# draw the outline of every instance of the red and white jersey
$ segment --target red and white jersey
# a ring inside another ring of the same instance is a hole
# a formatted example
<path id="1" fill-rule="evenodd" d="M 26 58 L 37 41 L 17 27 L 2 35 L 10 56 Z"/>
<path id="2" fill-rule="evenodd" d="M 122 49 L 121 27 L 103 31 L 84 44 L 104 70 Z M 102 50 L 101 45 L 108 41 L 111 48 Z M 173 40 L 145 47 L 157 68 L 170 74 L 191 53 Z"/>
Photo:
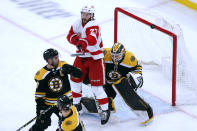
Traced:
<path id="1" fill-rule="evenodd" d="M 91 57 L 96 60 L 97 59 L 105 58 L 104 57 L 102 50 L 103 45 L 102 42 L 100 28 L 98 24 L 97 24 L 95 20 L 91 21 L 89 21 L 84 27 L 82 24 L 81 20 L 77 20 L 71 27 L 71 28 L 68 35 L 67 36 L 67 40 L 71 43 L 73 36 L 78 35 L 80 39 L 87 43 L 87 47 L 85 51 L 85 55 L 79 57 Z M 82 51 L 78 51 L 76 52 L 80 52 Z"/>

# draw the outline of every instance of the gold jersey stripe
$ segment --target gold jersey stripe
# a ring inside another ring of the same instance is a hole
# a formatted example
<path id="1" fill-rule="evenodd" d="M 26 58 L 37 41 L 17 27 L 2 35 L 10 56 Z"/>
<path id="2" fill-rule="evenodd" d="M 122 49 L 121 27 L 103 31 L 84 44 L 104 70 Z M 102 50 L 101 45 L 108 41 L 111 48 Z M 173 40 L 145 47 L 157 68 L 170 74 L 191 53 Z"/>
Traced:
<path id="1" fill-rule="evenodd" d="M 45 97 L 35 97 L 35 100 L 40 99 L 44 99 L 45 101 Z"/>
<path id="2" fill-rule="evenodd" d="M 37 92 L 34 94 L 39 95 L 45 95 L 47 93 L 41 92 Z"/>
<path id="3" fill-rule="evenodd" d="M 142 69 L 142 67 L 137 67 L 134 69 Z"/>
<path id="4" fill-rule="evenodd" d="M 63 95 L 66 95 L 72 92 L 70 91 L 67 92 Z"/>
<path id="5" fill-rule="evenodd" d="M 142 71 L 133 71 L 134 74 L 142 74 Z"/>
<path id="6" fill-rule="evenodd" d="M 57 101 L 58 98 L 44 98 L 47 100 L 53 101 Z"/>
<path id="7" fill-rule="evenodd" d="M 45 102 L 46 105 L 50 105 L 51 106 L 56 105 L 56 103 L 53 103 Z"/>

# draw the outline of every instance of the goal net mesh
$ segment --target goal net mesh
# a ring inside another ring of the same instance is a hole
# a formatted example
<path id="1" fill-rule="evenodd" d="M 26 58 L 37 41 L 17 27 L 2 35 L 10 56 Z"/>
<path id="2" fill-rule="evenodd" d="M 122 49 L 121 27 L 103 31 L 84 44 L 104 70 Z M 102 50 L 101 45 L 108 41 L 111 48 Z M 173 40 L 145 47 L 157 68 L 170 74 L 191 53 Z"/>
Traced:
<path id="1" fill-rule="evenodd" d="M 173 37 L 162 32 L 152 28 L 141 22 L 121 12 L 118 12 L 117 21 L 117 41 L 123 44 L 127 50 L 133 52 L 136 57 L 142 65 L 143 67 L 144 84 L 143 88 L 148 91 L 168 102 L 172 102 L 172 61 L 174 61 L 173 56 Z M 195 80 L 195 75 L 197 72 L 194 64 L 191 58 L 188 53 L 187 49 L 184 42 L 183 33 L 179 25 L 173 22 L 159 14 L 154 12 L 148 12 L 146 11 L 127 8 L 122 8 L 126 11 L 149 22 L 150 22 L 177 35 L 177 48 L 176 81 L 176 104 L 197 104 L 197 83 Z"/>

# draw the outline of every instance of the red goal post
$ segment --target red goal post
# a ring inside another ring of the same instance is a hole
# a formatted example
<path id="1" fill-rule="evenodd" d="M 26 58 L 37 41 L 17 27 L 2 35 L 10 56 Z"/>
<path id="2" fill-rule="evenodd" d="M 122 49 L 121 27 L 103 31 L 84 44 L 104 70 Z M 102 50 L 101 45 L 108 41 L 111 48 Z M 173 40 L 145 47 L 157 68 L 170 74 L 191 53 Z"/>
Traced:
<path id="1" fill-rule="evenodd" d="M 115 7 L 114 18 L 114 42 L 117 42 L 118 40 L 118 14 L 121 13 L 131 18 L 131 19 L 135 19 L 135 20 L 144 24 L 150 27 L 150 29 L 158 30 L 159 31 L 167 35 L 172 37 L 173 43 L 172 60 L 172 105 L 175 106 L 176 104 L 176 70 L 177 66 L 176 68 L 177 58 L 177 35 L 172 32 L 161 27 L 148 21 L 133 14 L 132 13 L 125 10 L 121 8 L 117 7 L 116 9 Z"/>

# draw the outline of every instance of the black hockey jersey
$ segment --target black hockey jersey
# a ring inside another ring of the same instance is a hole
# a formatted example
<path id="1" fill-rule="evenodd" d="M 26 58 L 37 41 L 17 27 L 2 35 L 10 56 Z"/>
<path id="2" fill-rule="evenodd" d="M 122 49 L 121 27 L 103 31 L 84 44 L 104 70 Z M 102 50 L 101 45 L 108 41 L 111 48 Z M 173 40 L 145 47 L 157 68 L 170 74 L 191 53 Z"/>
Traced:
<path id="1" fill-rule="evenodd" d="M 60 70 L 63 65 L 68 63 L 61 61 L 60 60 L 58 67 L 53 69 L 48 69 L 47 66 L 46 66 L 42 68 L 36 73 L 35 78 L 34 76 L 36 83 L 37 81 L 37 86 L 35 94 L 35 99 L 44 99 L 44 104 L 48 105 L 52 105 L 56 104 L 58 96 L 66 95 L 71 98 L 72 96 L 70 85 L 68 77 L 68 75 L 63 75 Z"/>
<path id="2" fill-rule="evenodd" d="M 112 60 L 110 52 L 111 50 L 111 48 L 104 48 L 103 53 L 104 51 L 104 58 L 106 65 L 106 75 L 107 83 L 112 84 L 116 81 L 120 79 L 122 77 L 127 77 L 125 76 L 129 73 L 128 72 L 138 73 L 142 74 L 142 67 L 138 62 L 138 61 L 132 52 L 128 51 L 126 51 L 125 55 L 121 62 L 119 63 L 117 67 L 115 67 L 115 65 Z"/>

